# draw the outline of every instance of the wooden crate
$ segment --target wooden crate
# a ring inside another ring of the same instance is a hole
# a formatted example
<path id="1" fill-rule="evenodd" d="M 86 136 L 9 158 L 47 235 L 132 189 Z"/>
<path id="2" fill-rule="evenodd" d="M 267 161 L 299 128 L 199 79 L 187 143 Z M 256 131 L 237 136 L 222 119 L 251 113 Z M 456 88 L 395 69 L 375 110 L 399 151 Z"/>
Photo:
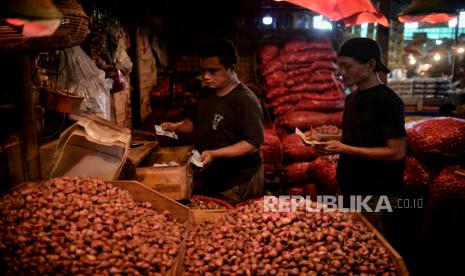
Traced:
<path id="1" fill-rule="evenodd" d="M 136 181 L 107 181 L 114 186 L 127 190 L 135 200 L 147 202 L 151 203 L 155 210 L 160 211 L 168 210 L 178 222 L 184 224 L 185 230 L 183 234 L 181 248 L 175 258 L 173 266 L 165 275 L 168 276 L 182 275 L 184 257 L 186 250 L 186 243 L 187 235 L 192 219 L 191 212 L 188 208 L 166 196 L 150 188 L 143 184 Z"/>
<path id="2" fill-rule="evenodd" d="M 170 211 L 173 217 L 180 223 L 184 225 L 184 231 L 182 235 L 182 240 L 180 249 L 177 256 L 175 257 L 173 265 L 164 276 L 174 276 L 181 275 L 183 270 L 183 262 L 186 250 L 186 243 L 188 232 L 193 221 L 191 212 L 187 207 L 154 190 L 137 181 L 128 181 L 106 181 L 106 183 L 110 183 L 114 186 L 128 191 L 134 199 L 138 201 L 149 202 L 156 211 L 160 212 L 166 210 Z M 27 184 L 28 183 L 24 182 L 15 186 L 4 193 L 6 194 L 18 189 Z"/>
<path id="3" fill-rule="evenodd" d="M 151 203 L 155 210 L 159 211 L 162 210 L 166 210 L 170 211 L 175 219 L 179 222 L 183 224 L 187 223 L 191 217 L 190 209 L 157 191 L 150 188 L 142 183 L 135 181 L 106 181 L 114 186 L 119 187 L 128 191 L 135 200 L 147 202 Z"/>
<path id="4" fill-rule="evenodd" d="M 395 250 L 381 234 L 362 214 L 357 212 L 353 212 L 352 214 L 355 218 L 355 219 L 360 221 L 369 227 L 371 231 L 375 234 L 377 239 L 387 250 L 392 259 L 397 271 L 397 276 L 409 276 L 409 273 L 404 261 L 400 254 Z M 222 210 L 222 212 L 204 212 L 207 211 L 215 211 L 213 210 L 202 210 L 196 214 L 195 210 L 191 210 L 194 225 L 197 224 L 209 218 L 219 217 L 226 214 L 230 210 L 228 209 Z M 249 201 L 243 202 L 235 207 L 240 207 L 241 205 L 246 204 L 251 201 L 262 200 L 261 198 L 259 199 L 253 199 Z"/>
<path id="5" fill-rule="evenodd" d="M 396 267 L 398 276 L 409 276 L 409 273 L 404 261 L 400 254 L 395 250 L 381 234 L 362 214 L 358 212 L 354 212 L 353 214 L 355 218 L 361 221 L 369 227 L 371 231 L 375 234 L 379 242 L 386 248 L 390 255 Z"/>
<path id="6" fill-rule="evenodd" d="M 143 183 L 147 186 L 175 200 L 189 199 L 193 188 L 193 175 L 190 160 L 191 152 L 193 148 L 192 146 L 178 146 L 176 147 L 158 147 L 143 161 L 142 166 L 136 169 L 136 176 L 137 180 Z M 151 164 L 156 163 L 170 162 L 171 160 L 181 165 L 162 167 L 152 167 Z"/>

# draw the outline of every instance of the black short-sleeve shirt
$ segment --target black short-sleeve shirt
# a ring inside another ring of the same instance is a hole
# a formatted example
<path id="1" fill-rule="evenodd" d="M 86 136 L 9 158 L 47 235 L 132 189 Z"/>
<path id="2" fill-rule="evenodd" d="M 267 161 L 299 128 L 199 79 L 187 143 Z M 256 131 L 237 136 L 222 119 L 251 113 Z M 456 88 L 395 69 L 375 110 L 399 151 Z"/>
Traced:
<path id="1" fill-rule="evenodd" d="M 402 100 L 390 88 L 385 85 L 379 85 L 372 88 L 358 91 L 349 95 L 346 99 L 346 106 L 343 117 L 342 143 L 357 147 L 382 147 L 387 145 L 387 140 L 406 136 L 404 117 L 404 106 Z M 348 194 L 368 194 L 379 195 L 383 194 L 390 195 L 400 194 L 402 189 L 404 165 L 404 161 L 388 161 L 368 159 L 353 155 L 341 154 L 338 165 L 337 172 L 337 178 L 343 193 Z"/>
<path id="2" fill-rule="evenodd" d="M 195 124 L 196 134 L 196 146 L 200 153 L 205 150 L 212 150 L 232 145 L 244 140 L 259 148 L 264 141 L 263 113 L 259 102 L 256 96 L 243 84 L 241 83 L 225 96 L 220 97 L 213 93 L 200 98 Z M 203 173 L 202 180 L 209 190 L 214 191 L 224 191 L 249 180 L 257 171 L 262 161 L 260 152 L 233 158 L 215 158 L 212 163 Z"/>

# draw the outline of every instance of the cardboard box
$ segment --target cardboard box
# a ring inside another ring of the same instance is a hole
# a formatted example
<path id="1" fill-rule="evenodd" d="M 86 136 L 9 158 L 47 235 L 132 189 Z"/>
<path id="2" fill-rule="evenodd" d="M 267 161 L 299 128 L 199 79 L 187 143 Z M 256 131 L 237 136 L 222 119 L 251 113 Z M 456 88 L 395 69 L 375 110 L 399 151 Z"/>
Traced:
<path id="1" fill-rule="evenodd" d="M 137 180 L 143 183 L 147 186 L 175 200 L 188 199 L 192 193 L 193 185 L 193 175 L 190 160 L 191 152 L 193 148 L 192 146 L 178 146 L 176 147 L 158 147 L 143 161 L 142 166 L 136 169 Z M 171 162 L 173 161 L 180 165 L 165 166 L 163 167 L 153 167 L 154 162 L 158 164 Z"/>
<path id="2" fill-rule="evenodd" d="M 126 160 L 131 137 L 129 129 L 120 127 L 110 122 L 95 116 L 90 116 L 80 120 L 63 132 L 60 137 L 53 159 L 54 166 L 49 177 L 66 176 L 80 176 L 84 175 L 92 177 L 99 177 L 105 180 L 113 180 L 117 179 Z"/>

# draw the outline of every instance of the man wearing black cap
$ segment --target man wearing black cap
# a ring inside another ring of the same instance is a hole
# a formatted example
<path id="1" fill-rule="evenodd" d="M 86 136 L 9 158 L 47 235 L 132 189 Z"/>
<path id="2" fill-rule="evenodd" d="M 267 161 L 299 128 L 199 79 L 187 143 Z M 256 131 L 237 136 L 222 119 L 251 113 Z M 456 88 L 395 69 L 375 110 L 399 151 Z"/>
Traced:
<path id="1" fill-rule="evenodd" d="M 354 38 L 346 41 L 340 48 L 337 61 L 339 68 L 339 72 L 346 86 L 353 89 L 346 99 L 346 105 L 343 117 L 342 137 L 340 141 L 328 141 L 319 149 L 326 154 L 340 154 L 337 170 L 337 178 L 341 191 L 345 195 L 370 195 L 377 196 L 386 195 L 391 199 L 401 194 L 403 182 L 404 161 L 406 148 L 406 133 L 404 125 L 404 106 L 402 100 L 388 87 L 379 78 L 377 72 L 389 73 L 389 69 L 382 63 L 380 46 L 376 41 L 366 38 Z M 376 214 L 368 214 L 367 217 L 374 215 L 376 221 L 371 222 L 378 228 L 382 228 L 382 218 Z"/>

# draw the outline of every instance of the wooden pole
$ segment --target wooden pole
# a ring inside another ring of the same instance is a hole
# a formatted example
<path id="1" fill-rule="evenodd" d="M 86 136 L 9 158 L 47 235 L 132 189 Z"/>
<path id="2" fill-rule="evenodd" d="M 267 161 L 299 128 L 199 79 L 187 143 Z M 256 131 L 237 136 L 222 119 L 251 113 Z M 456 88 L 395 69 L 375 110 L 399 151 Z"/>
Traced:
<path id="1" fill-rule="evenodd" d="M 21 123 L 20 134 L 22 145 L 23 161 L 26 175 L 25 176 L 25 181 L 35 181 L 40 180 L 40 164 L 38 143 L 36 130 L 32 91 L 31 70 L 29 60 L 29 55 L 22 53 L 12 57 L 11 67 L 12 87 L 17 87 L 17 99 L 19 118 L 19 122 Z"/>
<path id="2" fill-rule="evenodd" d="M 129 49 L 129 54 L 133 62 L 133 68 L 131 72 L 131 77 L 130 77 L 132 89 L 131 94 L 131 99 L 132 121 L 132 128 L 139 128 L 141 125 L 141 106 L 139 75 L 139 61 L 137 52 L 136 48 L 137 48 L 136 44 L 137 36 L 137 25 L 134 21 L 131 27 L 130 25 L 129 31 L 130 43 L 131 47 Z"/>
<path id="3" fill-rule="evenodd" d="M 383 61 L 386 65 L 388 64 L 389 46 L 389 28 L 386 27 L 379 24 L 377 26 L 376 39 L 380 45 L 382 50 Z M 391 0 L 380 0 L 379 3 L 379 8 L 380 10 L 388 19 L 389 20 L 391 8 Z M 387 79 L 387 75 L 383 73 L 379 72 L 379 75 L 382 81 L 386 83 Z"/>

